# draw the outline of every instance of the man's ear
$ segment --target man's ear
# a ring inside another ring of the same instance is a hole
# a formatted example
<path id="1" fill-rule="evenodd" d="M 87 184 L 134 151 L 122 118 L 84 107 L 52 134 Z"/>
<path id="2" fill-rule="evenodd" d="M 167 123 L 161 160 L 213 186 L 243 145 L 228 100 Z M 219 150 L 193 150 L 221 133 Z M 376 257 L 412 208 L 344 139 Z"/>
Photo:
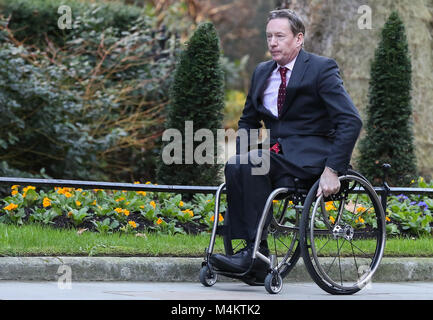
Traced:
<path id="1" fill-rule="evenodd" d="M 297 44 L 298 46 L 302 46 L 304 42 L 304 37 L 303 33 L 298 33 L 297 36 L 297 40 L 296 38 Z"/>

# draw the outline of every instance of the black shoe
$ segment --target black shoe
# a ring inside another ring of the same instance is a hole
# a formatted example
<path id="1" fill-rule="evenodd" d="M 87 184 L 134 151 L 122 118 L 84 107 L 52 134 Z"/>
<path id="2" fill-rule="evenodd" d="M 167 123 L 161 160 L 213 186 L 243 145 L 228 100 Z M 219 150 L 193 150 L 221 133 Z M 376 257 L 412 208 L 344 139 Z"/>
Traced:
<path id="1" fill-rule="evenodd" d="M 228 256 L 220 254 L 211 255 L 210 260 L 211 264 L 219 270 L 237 273 L 241 273 L 246 271 L 249 267 L 251 263 L 252 256 L 253 244 L 250 244 L 245 247 L 232 256 Z M 258 258 L 254 264 L 253 269 L 256 269 L 257 264 L 257 271 L 261 272 L 264 268 L 265 263 Z M 259 250 L 261 253 L 267 256 L 269 255 L 269 250 L 266 245 L 266 247 L 260 247 Z M 267 267 L 264 269 L 267 270 Z"/>
<path id="2" fill-rule="evenodd" d="M 251 251 L 253 250 L 249 249 L 239 251 L 239 252 L 233 255 L 229 256 L 224 255 L 220 254 L 215 254 L 210 257 L 211 264 L 219 270 L 224 271 L 237 273 L 241 273 L 246 271 L 251 263 L 251 255 L 252 257 Z"/>

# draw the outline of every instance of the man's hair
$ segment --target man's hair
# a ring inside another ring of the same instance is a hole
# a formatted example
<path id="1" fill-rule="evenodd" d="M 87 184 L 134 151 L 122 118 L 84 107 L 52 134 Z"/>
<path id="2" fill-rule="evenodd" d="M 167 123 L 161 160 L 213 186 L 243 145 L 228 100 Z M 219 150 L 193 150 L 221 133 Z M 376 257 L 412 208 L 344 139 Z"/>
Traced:
<path id="1" fill-rule="evenodd" d="M 305 28 L 304 24 L 302 20 L 293 10 L 287 9 L 281 9 L 277 10 L 274 10 L 269 13 L 267 22 L 268 22 L 273 19 L 282 18 L 287 18 L 289 22 L 290 27 L 293 34 L 295 37 L 298 33 L 302 33 L 305 37 Z"/>

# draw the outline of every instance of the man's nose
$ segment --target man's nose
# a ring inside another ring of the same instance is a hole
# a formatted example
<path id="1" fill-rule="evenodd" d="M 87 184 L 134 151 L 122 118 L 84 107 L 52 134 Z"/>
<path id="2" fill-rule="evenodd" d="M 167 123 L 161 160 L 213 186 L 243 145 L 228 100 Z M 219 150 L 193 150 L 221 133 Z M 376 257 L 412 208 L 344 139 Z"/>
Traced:
<path id="1" fill-rule="evenodd" d="M 275 47 L 277 44 L 277 42 L 276 37 L 271 37 L 269 40 L 269 44 L 271 47 Z"/>

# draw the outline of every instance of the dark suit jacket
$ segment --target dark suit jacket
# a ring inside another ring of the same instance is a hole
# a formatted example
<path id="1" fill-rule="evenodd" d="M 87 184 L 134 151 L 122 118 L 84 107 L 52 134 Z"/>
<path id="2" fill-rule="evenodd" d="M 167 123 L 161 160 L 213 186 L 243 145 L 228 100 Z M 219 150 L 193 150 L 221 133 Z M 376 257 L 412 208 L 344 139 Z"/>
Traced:
<path id="1" fill-rule="evenodd" d="M 332 59 L 320 56 L 301 50 L 298 56 L 286 89 L 285 103 L 280 118 L 275 117 L 272 113 L 263 106 L 262 95 L 266 85 L 266 80 L 277 66 L 275 61 L 261 62 L 256 68 L 253 74 L 251 84 L 242 115 L 238 124 L 239 129 L 257 129 L 261 127 L 260 121 L 263 120 L 266 128 L 270 129 L 271 139 L 271 145 L 277 141 L 280 143 L 285 160 L 297 166 L 314 175 L 320 175 L 326 165 L 344 174 L 350 162 L 351 155 L 362 126 L 362 122 L 358 112 L 343 85 L 336 62 Z M 237 145 L 237 153 L 239 153 L 239 139 Z"/>

